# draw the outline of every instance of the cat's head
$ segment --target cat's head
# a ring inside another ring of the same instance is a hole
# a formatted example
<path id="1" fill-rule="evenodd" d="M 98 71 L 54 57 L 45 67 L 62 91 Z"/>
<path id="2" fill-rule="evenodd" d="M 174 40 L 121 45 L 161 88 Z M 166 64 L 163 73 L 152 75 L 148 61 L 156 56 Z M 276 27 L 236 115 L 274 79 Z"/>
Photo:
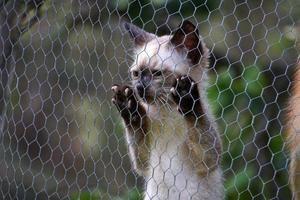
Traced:
<path id="1" fill-rule="evenodd" d="M 188 75 L 192 77 L 194 81 L 198 82 L 201 78 L 203 69 L 208 66 L 209 51 L 201 39 L 201 38 L 195 25 L 188 21 L 183 21 L 173 35 L 159 36 L 145 31 L 132 24 L 126 23 L 124 25 L 125 29 L 128 31 L 134 42 L 134 61 L 130 69 L 133 87 L 137 94 L 148 103 L 157 102 L 154 100 L 161 100 L 159 102 L 164 102 L 168 101 L 170 90 L 179 76 Z"/>

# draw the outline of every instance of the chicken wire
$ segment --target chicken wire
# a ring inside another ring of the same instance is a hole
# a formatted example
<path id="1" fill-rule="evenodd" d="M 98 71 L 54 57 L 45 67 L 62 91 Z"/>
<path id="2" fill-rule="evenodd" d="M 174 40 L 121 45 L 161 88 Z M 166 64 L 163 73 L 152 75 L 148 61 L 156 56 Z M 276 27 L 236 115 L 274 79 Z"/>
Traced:
<path id="1" fill-rule="evenodd" d="M 2 0 L 0 4 L 0 65 L 1 69 L 0 104 L 1 116 L 0 120 L 1 132 L 0 159 L 0 199 L 143 199 L 144 180 L 133 171 L 128 155 L 121 119 L 117 110 L 111 102 L 111 86 L 115 83 L 124 83 L 130 80 L 128 69 L 132 62 L 132 41 L 122 28 L 123 21 L 131 22 L 148 31 L 160 35 L 172 33 L 183 20 L 191 20 L 199 27 L 199 31 L 211 52 L 210 67 L 208 71 L 209 83 L 207 90 L 208 99 L 216 120 L 223 143 L 222 160 L 222 169 L 224 176 L 224 186 L 227 199 L 292 199 L 289 185 L 288 168 L 288 155 L 285 149 L 284 134 L 284 116 L 286 109 L 286 102 L 290 94 L 292 71 L 298 56 L 297 39 L 300 35 L 297 22 L 300 18 L 300 5 L 297 0 L 243 1 L 224 0 L 220 1 L 192 0 L 183 1 L 145 0 L 75 0 L 71 1 L 23 0 Z"/>

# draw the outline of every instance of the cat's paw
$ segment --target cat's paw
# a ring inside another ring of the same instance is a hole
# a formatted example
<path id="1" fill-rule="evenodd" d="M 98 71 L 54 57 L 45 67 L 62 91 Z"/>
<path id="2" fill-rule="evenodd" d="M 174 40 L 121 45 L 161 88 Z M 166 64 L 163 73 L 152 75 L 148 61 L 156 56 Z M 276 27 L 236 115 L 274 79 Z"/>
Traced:
<path id="1" fill-rule="evenodd" d="M 120 112 L 127 111 L 131 113 L 135 112 L 137 108 L 137 101 L 134 95 L 134 93 L 132 89 L 129 86 L 125 85 L 113 85 L 111 89 L 113 93 L 113 96 L 112 101 Z"/>
<path id="2" fill-rule="evenodd" d="M 130 86 L 124 85 L 113 85 L 111 89 L 113 93 L 112 102 L 113 103 L 115 104 L 121 115 L 126 122 L 133 121 L 131 120 L 135 121 L 138 113 L 138 103 L 133 91 L 131 87 L 130 89 Z"/>
<path id="3" fill-rule="evenodd" d="M 177 78 L 176 83 L 171 89 L 171 94 L 173 98 L 173 99 L 177 105 L 178 110 L 181 114 L 186 115 L 190 115 L 190 114 L 194 115 L 198 115 L 200 105 L 199 92 L 198 94 L 197 84 L 188 76 L 184 76 Z"/>

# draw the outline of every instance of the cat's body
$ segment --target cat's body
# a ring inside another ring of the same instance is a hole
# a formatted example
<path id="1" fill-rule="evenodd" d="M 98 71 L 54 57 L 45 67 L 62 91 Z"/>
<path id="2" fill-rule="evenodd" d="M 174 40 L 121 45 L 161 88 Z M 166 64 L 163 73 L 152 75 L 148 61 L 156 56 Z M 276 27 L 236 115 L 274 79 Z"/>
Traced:
<path id="1" fill-rule="evenodd" d="M 193 167 L 193 162 L 189 156 L 188 147 L 185 143 L 189 127 L 178 112 L 176 108 L 165 107 L 156 112 L 154 108 L 150 109 L 148 115 L 151 122 L 151 141 L 149 160 L 149 167 L 142 173 L 146 179 L 146 184 L 145 199 L 215 199 L 219 199 L 222 195 L 223 186 L 220 182 L 221 173 L 220 169 L 217 169 L 211 173 L 207 173 L 200 174 L 198 170 Z M 199 179 L 201 175 L 204 179 Z"/>
<path id="2" fill-rule="evenodd" d="M 288 127 L 287 134 L 288 132 L 287 139 L 288 141 L 291 158 L 290 167 L 290 174 L 291 186 L 294 197 L 294 199 L 299 200 L 300 198 L 300 142 L 300 61 L 296 66 L 296 70 L 294 74 L 292 96 L 289 102 L 289 111 L 287 117 L 287 129 Z"/>
<path id="3" fill-rule="evenodd" d="M 221 142 L 216 128 L 209 111 L 205 95 L 205 71 L 208 64 L 208 50 L 200 39 L 195 26 L 189 22 L 184 22 L 173 36 L 166 36 L 158 37 L 129 24 L 124 25 L 136 42 L 136 58 L 130 70 L 132 74 L 132 86 L 122 85 L 116 85 L 112 87 L 114 94 L 113 100 L 120 112 L 126 128 L 125 136 L 128 144 L 129 153 L 134 169 L 145 178 L 145 200 L 157 199 L 223 199 L 222 175 L 220 167 Z"/>

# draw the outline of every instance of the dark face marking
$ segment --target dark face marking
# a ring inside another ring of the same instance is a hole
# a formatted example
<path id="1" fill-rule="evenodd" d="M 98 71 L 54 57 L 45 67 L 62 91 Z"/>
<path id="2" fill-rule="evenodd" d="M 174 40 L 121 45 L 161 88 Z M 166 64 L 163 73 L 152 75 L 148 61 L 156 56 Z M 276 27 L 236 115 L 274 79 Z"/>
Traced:
<path id="1" fill-rule="evenodd" d="M 180 75 L 173 74 L 175 73 L 167 70 L 152 70 L 148 68 L 142 66 L 141 70 L 136 70 L 131 72 L 132 78 L 132 84 L 135 91 L 138 96 L 144 101 L 151 104 L 153 103 L 157 103 L 161 102 L 156 100 L 163 100 L 163 102 L 169 101 L 168 97 L 169 97 L 171 87 L 173 86 L 176 81 L 176 78 Z"/>

